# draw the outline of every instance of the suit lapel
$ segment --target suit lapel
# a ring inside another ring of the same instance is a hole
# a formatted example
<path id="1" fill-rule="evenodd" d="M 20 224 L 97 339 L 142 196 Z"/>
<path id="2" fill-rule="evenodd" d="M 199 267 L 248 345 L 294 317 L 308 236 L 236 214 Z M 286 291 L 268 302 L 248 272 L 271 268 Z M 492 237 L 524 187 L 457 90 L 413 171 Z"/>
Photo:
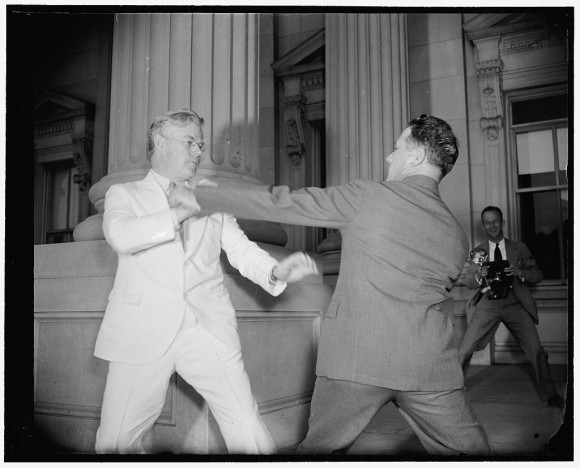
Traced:
<path id="1" fill-rule="evenodd" d="M 149 214 L 155 213 L 169 209 L 169 205 L 166 194 L 154 177 L 151 169 L 146 177 L 142 180 L 136 183 L 138 188 L 141 193 L 140 199 L 143 201 L 143 209 Z"/>
<path id="2" fill-rule="evenodd" d="M 211 239 L 206 238 L 211 224 L 216 222 L 216 220 L 219 216 L 219 214 L 213 214 L 211 215 L 195 215 L 189 218 L 185 221 L 186 237 L 186 242 L 185 255 L 186 259 L 191 260 L 199 253 L 200 248 L 204 245 L 206 246 L 210 243 Z M 190 188 L 189 182 L 186 182 L 186 186 Z"/>
<path id="3" fill-rule="evenodd" d="M 505 244 L 506 254 L 508 262 L 512 265 L 516 265 L 518 262 L 516 249 L 515 251 L 513 244 L 507 239 L 505 239 Z"/>

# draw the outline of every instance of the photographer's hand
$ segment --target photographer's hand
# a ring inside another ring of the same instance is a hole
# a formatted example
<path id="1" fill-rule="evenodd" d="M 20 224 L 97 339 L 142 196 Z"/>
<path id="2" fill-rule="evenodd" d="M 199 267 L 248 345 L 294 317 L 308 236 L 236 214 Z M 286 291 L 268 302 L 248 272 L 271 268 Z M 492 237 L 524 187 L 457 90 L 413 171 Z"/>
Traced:
<path id="1" fill-rule="evenodd" d="M 523 282 L 523 275 L 521 271 L 518 267 L 517 265 L 513 265 L 509 264 L 511 265 L 504 270 L 507 276 L 516 276 L 520 278 Z"/>
<path id="2" fill-rule="evenodd" d="M 479 268 L 479 277 L 478 279 L 476 274 L 476 281 L 481 285 L 486 281 L 489 269 L 490 268 L 486 265 Z"/>

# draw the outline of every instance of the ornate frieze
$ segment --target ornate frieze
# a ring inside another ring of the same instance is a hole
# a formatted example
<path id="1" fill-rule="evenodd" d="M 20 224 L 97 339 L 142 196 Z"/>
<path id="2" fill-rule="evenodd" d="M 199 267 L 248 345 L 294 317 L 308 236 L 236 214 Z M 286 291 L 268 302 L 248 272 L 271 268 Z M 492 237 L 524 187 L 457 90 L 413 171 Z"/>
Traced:
<path id="1" fill-rule="evenodd" d="M 35 137 L 44 136 L 53 134 L 64 133 L 68 133 L 74 130 L 74 122 L 71 120 L 67 121 L 52 122 L 45 125 L 40 125 L 35 127 L 34 132 Z"/>
<path id="2" fill-rule="evenodd" d="M 523 34 L 506 38 L 502 38 L 500 49 L 500 53 L 503 55 L 507 55 L 525 52 L 550 47 L 558 47 L 566 45 L 566 37 L 559 31 L 544 30 L 532 33 Z"/>

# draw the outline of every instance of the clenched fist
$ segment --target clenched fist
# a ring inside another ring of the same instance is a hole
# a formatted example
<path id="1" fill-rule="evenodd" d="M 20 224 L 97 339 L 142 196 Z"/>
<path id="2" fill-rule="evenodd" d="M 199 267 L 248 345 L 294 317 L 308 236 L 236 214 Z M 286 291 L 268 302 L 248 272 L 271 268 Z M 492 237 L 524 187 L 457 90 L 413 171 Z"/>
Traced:
<path id="1" fill-rule="evenodd" d="M 168 195 L 168 201 L 171 208 L 175 210 L 176 217 L 180 223 L 186 219 L 200 212 L 200 208 L 197 203 L 195 195 L 193 191 L 185 186 L 185 182 L 177 182 L 174 187 L 170 187 Z"/>
<path id="2" fill-rule="evenodd" d="M 276 279 L 289 283 L 296 282 L 307 276 L 319 274 L 319 272 L 315 262 L 310 256 L 302 252 L 295 252 L 284 259 L 275 267 L 272 272 Z"/>

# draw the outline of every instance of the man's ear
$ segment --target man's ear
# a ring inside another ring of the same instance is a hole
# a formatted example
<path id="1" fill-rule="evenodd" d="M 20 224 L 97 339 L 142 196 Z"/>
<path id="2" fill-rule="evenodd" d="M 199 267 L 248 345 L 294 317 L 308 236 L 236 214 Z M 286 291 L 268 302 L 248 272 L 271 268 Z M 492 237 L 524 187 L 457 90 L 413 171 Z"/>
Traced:
<path id="1" fill-rule="evenodd" d="M 425 149 L 421 146 L 418 145 L 413 149 L 412 154 L 413 154 L 409 161 L 410 166 L 414 167 L 419 165 L 426 161 L 426 153 Z"/>
<path id="2" fill-rule="evenodd" d="M 159 134 L 155 134 L 157 135 L 154 135 L 153 140 L 155 147 L 160 148 L 165 148 L 166 140 L 166 138 Z"/>

